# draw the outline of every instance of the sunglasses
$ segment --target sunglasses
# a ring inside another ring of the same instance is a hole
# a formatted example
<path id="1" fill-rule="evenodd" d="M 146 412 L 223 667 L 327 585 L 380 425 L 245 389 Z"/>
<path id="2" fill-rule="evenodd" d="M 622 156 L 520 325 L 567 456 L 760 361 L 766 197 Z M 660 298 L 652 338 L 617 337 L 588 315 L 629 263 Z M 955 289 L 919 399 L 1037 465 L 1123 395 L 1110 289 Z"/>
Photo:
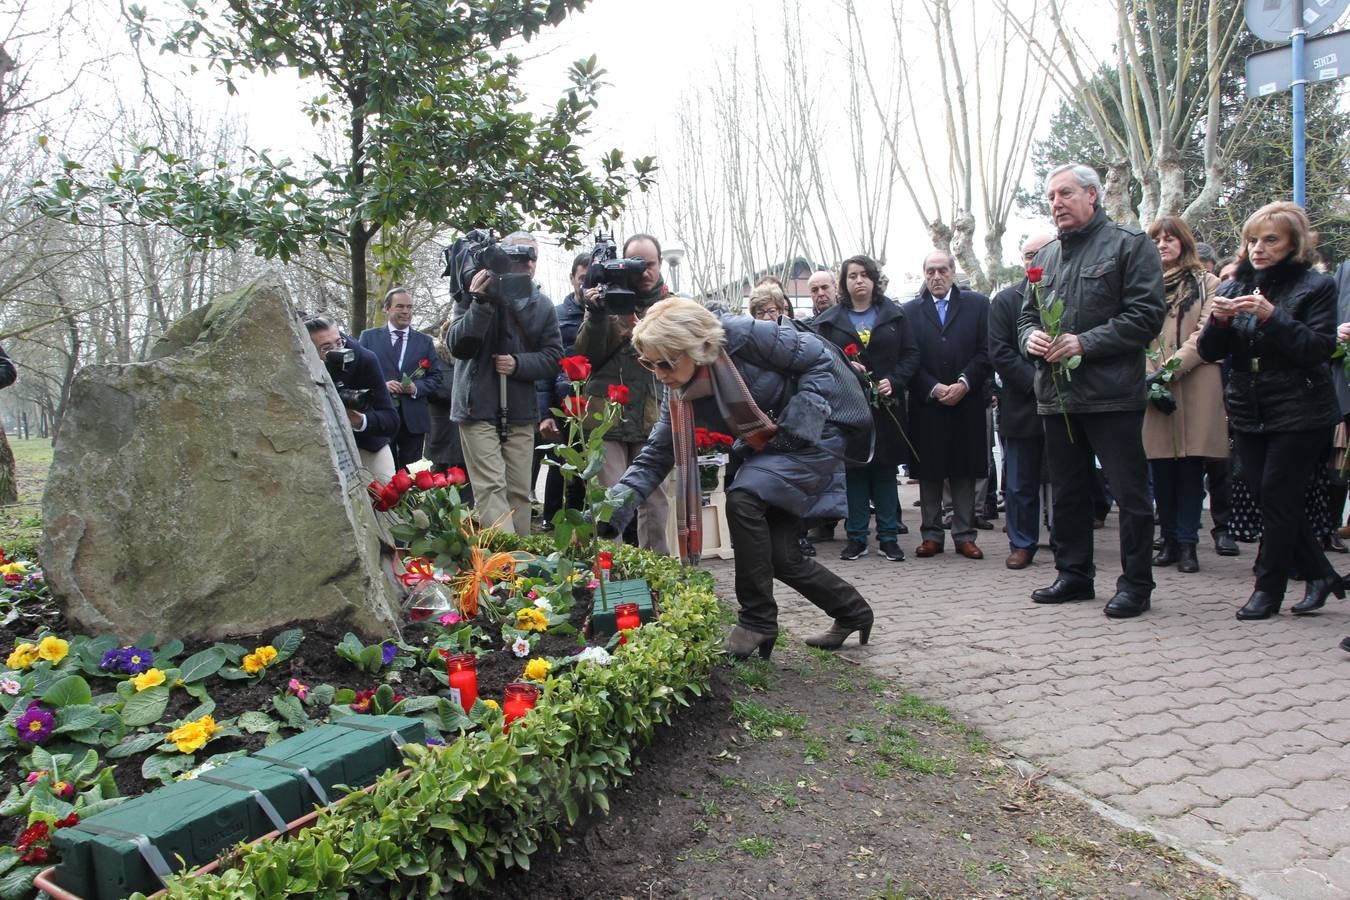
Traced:
<path id="1" fill-rule="evenodd" d="M 636 361 L 648 371 L 655 372 L 671 373 L 678 367 L 679 363 L 666 360 L 650 360 L 642 356 L 638 356 Z"/>

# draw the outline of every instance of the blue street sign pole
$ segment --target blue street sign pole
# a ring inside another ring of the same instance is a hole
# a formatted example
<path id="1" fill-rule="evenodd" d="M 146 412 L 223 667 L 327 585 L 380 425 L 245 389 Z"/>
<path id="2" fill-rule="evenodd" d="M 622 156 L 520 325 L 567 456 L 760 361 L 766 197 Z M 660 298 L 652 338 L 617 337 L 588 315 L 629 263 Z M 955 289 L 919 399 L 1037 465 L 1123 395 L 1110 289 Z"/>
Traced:
<path id="1" fill-rule="evenodd" d="M 1293 201 L 1301 206 L 1305 205 L 1306 165 L 1305 126 L 1305 105 L 1307 81 L 1305 77 L 1304 63 L 1306 30 L 1303 21 L 1303 0 L 1295 0 L 1292 4 L 1293 26 L 1291 34 L 1292 64 L 1293 169 Z"/>

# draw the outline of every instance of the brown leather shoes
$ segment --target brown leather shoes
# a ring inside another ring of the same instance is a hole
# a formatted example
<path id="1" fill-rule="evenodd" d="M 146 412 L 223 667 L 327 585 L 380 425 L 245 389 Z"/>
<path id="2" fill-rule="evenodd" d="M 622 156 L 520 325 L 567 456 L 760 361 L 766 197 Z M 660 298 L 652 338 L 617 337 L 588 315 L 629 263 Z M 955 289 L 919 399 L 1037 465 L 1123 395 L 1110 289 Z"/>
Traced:
<path id="1" fill-rule="evenodd" d="M 1014 549 L 1006 559 L 1005 564 L 1008 569 L 1015 570 L 1023 569 L 1029 566 L 1032 561 L 1032 556 L 1028 550 L 1024 549 Z"/>
<path id="2" fill-rule="evenodd" d="M 974 541 L 955 542 L 955 549 L 957 553 L 969 559 L 978 560 L 984 558 L 984 554 Z"/>
<path id="3" fill-rule="evenodd" d="M 919 557 L 931 557 L 940 554 L 944 552 L 944 547 L 941 542 L 934 540 L 924 540 L 916 549 L 915 554 Z"/>

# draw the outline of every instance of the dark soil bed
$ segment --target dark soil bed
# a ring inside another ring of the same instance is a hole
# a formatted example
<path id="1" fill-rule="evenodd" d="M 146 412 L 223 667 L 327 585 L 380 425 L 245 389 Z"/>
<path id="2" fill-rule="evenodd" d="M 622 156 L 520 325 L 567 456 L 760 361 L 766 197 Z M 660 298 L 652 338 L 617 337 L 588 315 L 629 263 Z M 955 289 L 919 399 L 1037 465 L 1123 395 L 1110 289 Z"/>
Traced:
<path id="1" fill-rule="evenodd" d="M 984 896 L 1238 897 L 1236 887 L 1142 833 L 1119 830 L 1074 799 L 1018 775 L 1008 756 L 940 709 L 905 694 L 901 687 L 823 653 L 780 647 L 771 662 L 742 664 L 718 670 L 712 695 L 681 711 L 672 725 L 661 729 L 631 778 L 611 795 L 611 815 L 590 817 L 566 832 L 562 851 L 543 850 L 532 859 L 530 872 L 514 870 L 490 886 L 492 896 L 505 898 L 790 897 L 963 897 Z"/>

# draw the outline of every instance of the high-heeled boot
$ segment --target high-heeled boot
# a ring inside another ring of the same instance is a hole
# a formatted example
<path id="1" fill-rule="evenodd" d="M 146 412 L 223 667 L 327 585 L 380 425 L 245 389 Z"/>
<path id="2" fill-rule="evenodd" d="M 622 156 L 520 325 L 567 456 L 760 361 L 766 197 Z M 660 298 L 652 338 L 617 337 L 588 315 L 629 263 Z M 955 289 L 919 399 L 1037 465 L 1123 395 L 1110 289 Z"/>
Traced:
<path id="1" fill-rule="evenodd" d="M 1306 592 L 1304 598 L 1291 608 L 1291 612 L 1297 615 L 1309 614 L 1324 607 L 1328 595 L 1334 594 L 1340 599 L 1344 599 L 1346 595 L 1346 584 L 1339 574 L 1332 577 L 1314 580 L 1306 582 Z"/>
<path id="2" fill-rule="evenodd" d="M 740 660 L 748 659 L 757 650 L 761 658 L 766 659 L 770 657 L 776 638 L 776 634 L 768 634 L 752 631 L 737 624 L 729 633 L 724 644 L 724 650 L 726 654 Z"/>
<path id="3" fill-rule="evenodd" d="M 809 646 L 821 649 L 836 650 L 843 646 L 848 637 L 856 631 L 859 636 L 859 644 L 864 646 L 868 643 L 874 620 L 874 614 L 869 607 L 864 615 L 848 620 L 836 619 L 830 628 L 823 633 L 806 638 L 804 642 Z"/>
<path id="4" fill-rule="evenodd" d="M 1199 571 L 1199 567 L 1197 555 L 1197 544 L 1178 542 L 1177 547 L 1177 570 L 1182 573 L 1195 573 Z"/>
<path id="5" fill-rule="evenodd" d="M 1261 590 L 1256 590 L 1242 608 L 1237 611 L 1236 618 L 1240 620 L 1262 620 L 1278 614 L 1283 601 L 1283 597 L 1278 597 Z"/>

